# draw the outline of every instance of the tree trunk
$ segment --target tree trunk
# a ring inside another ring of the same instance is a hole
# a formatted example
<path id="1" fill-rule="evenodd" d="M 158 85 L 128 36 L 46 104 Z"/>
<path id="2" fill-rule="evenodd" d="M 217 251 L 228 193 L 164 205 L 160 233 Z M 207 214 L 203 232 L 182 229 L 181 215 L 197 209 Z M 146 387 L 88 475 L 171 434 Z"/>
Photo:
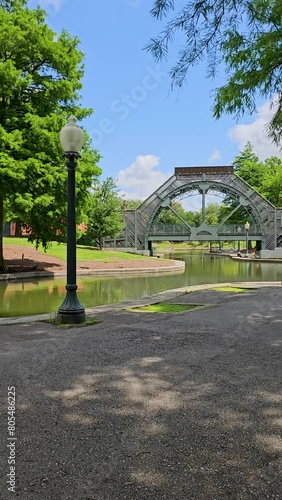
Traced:
<path id="1" fill-rule="evenodd" d="M 22 236 L 21 227 L 21 223 L 18 219 L 16 222 L 15 237 L 20 237 Z"/>
<path id="2" fill-rule="evenodd" d="M 3 235 L 4 215 L 4 202 L 3 197 L 0 193 L 0 273 L 4 273 L 7 272 L 7 269 L 5 265 L 3 253 Z"/>

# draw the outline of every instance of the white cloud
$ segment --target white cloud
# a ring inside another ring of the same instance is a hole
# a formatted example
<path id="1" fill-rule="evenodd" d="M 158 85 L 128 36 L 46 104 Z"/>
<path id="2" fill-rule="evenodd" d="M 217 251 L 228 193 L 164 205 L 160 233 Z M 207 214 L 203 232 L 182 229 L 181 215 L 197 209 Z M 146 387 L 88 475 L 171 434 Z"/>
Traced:
<path id="1" fill-rule="evenodd" d="M 187 211 L 201 211 L 202 209 L 202 195 L 200 194 L 195 194 L 197 195 L 188 196 L 183 199 L 184 200 L 179 200 L 186 212 Z M 210 204 L 216 204 L 220 205 L 221 204 L 224 197 L 225 196 L 221 193 L 220 192 L 219 196 L 213 195 L 206 195 L 206 198 L 205 203 L 206 207 Z"/>
<path id="2" fill-rule="evenodd" d="M 66 4 L 71 0 L 39 0 L 40 4 L 42 7 L 42 8 L 46 9 L 49 15 L 54 15 Z"/>
<path id="3" fill-rule="evenodd" d="M 267 132 L 267 125 L 270 121 L 274 112 L 271 108 L 270 102 L 267 102 L 258 109 L 257 117 L 251 124 L 241 124 L 234 127 L 229 130 L 228 134 L 232 141 L 236 142 L 241 150 L 243 149 L 248 141 L 251 143 L 254 150 L 261 160 L 274 156 L 282 157 L 282 153 L 280 149 L 274 145 L 268 137 Z"/>
<path id="4" fill-rule="evenodd" d="M 222 155 L 220 151 L 215 149 L 216 150 L 213 150 L 208 160 L 209 163 L 212 163 L 220 159 L 221 159 Z"/>
<path id="5" fill-rule="evenodd" d="M 128 167 L 119 171 L 118 175 L 117 184 L 123 192 L 126 199 L 145 199 L 149 196 L 173 174 L 171 173 L 163 173 L 160 169 L 156 169 L 160 163 L 160 159 L 153 155 L 139 155 L 133 163 Z"/>

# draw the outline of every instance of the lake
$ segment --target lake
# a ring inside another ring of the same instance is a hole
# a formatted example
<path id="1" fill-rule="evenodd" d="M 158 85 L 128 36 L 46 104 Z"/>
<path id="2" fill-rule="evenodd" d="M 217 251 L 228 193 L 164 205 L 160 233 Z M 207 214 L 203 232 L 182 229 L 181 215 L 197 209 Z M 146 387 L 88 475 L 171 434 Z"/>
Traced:
<path id="1" fill-rule="evenodd" d="M 193 285 L 212 283 L 244 281 L 282 281 L 282 263 L 265 263 L 257 261 L 234 261 L 227 257 L 212 255 L 196 250 L 185 253 L 166 254 L 167 258 L 181 259 L 186 262 L 185 272 L 181 274 L 151 274 L 136 276 L 104 277 L 92 275 L 88 277 L 78 277 L 78 294 L 80 302 L 86 307 L 118 303 L 128 300 L 134 300 L 148 296 L 167 290 Z M 23 316 L 53 312 L 57 311 L 62 302 L 65 295 L 65 277 L 52 279 L 48 278 L 14 282 L 0 282 L 0 317 Z"/>

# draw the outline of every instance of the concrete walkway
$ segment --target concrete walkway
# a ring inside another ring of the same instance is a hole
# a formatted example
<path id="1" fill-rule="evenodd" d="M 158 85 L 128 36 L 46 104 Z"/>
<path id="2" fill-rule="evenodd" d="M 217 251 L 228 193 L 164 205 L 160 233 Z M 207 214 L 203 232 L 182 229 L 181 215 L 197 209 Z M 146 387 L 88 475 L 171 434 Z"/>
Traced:
<path id="1" fill-rule="evenodd" d="M 207 307 L 178 314 L 157 314 L 104 309 L 94 314 L 100 323 L 85 327 L 59 328 L 47 323 L 26 321 L 22 324 L 0 325 L 1 358 L 1 478 L 0 499 L 16 498 L 23 500 L 140 500 L 146 499 L 213 500 L 282 499 L 281 467 L 282 463 L 282 288 L 262 286 L 243 293 L 221 292 L 207 289 L 184 293 L 180 290 L 163 296 L 168 302 L 201 304 Z M 8 388 L 16 387 L 16 435 L 7 442 L 7 402 Z M 8 459 L 11 453 L 8 443 L 16 443 L 16 493 L 8 492 L 7 475 L 9 471 Z"/>

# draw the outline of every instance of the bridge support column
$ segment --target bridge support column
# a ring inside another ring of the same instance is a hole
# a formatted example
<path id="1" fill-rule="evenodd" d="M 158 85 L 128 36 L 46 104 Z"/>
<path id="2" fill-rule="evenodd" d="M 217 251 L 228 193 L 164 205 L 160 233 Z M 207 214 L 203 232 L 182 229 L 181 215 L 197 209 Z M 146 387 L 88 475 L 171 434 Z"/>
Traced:
<path id="1" fill-rule="evenodd" d="M 206 217 L 206 189 L 203 189 L 202 192 L 202 223 L 205 223 Z"/>

